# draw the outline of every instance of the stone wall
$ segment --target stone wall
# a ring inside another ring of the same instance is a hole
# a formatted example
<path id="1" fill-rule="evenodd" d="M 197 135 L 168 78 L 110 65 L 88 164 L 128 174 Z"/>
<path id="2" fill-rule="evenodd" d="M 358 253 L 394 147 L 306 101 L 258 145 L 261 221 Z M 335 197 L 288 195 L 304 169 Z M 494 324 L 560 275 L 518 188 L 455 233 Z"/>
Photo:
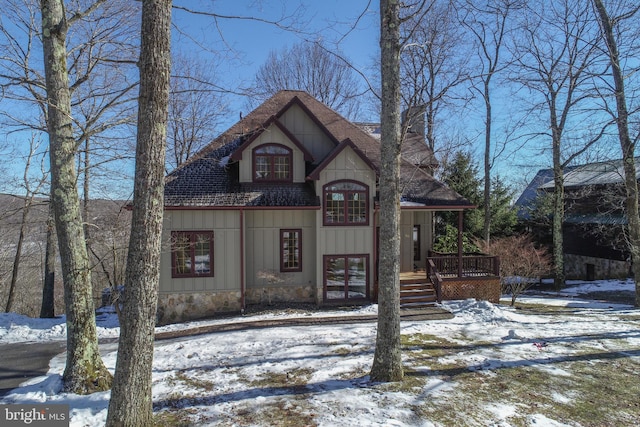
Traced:
<path id="1" fill-rule="evenodd" d="M 625 261 L 614 260 L 571 254 L 565 254 L 564 261 L 565 275 L 567 279 L 580 280 L 598 280 L 603 279 L 626 278 L 629 274 L 629 264 Z"/>
<path id="2" fill-rule="evenodd" d="M 305 286 L 264 286 L 247 289 L 245 293 L 245 300 L 246 304 L 269 304 L 286 302 L 311 303 L 315 302 L 315 287 L 310 285 Z"/>
<path id="3" fill-rule="evenodd" d="M 216 314 L 227 312 L 240 312 L 241 308 L 241 295 L 239 291 L 216 291 L 218 292 L 158 294 L 157 323 L 160 325 L 179 322 L 212 316 Z"/>

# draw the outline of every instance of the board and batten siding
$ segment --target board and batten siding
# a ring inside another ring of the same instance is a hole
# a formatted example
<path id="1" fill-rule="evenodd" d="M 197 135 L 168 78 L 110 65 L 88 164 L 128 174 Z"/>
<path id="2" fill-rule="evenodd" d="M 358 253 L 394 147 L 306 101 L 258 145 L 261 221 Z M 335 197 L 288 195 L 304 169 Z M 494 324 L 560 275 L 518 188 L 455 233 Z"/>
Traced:
<path id="1" fill-rule="evenodd" d="M 292 105 L 279 119 L 282 124 L 299 140 L 312 155 L 317 163 L 323 159 L 334 149 L 336 145 L 316 123 L 306 114 L 302 108 L 297 105 Z"/>
<path id="2" fill-rule="evenodd" d="M 322 287 L 324 270 L 323 261 L 323 255 L 332 255 L 369 254 L 369 265 L 370 291 L 373 287 L 374 269 L 375 265 L 374 240 L 374 200 L 376 188 L 376 174 L 349 146 L 342 151 L 322 171 L 316 184 L 316 191 L 324 205 L 323 194 L 323 187 L 329 183 L 342 180 L 350 180 L 359 182 L 369 187 L 369 223 L 365 226 L 324 226 L 324 213 L 322 209 L 318 211 L 316 222 L 317 229 L 318 255 L 317 260 L 318 270 L 316 280 Z M 320 293 L 317 298 L 322 301 Z"/>
<path id="3" fill-rule="evenodd" d="M 246 285 L 247 289 L 263 287 L 282 286 L 306 286 L 315 284 L 316 267 L 315 262 L 316 255 L 315 234 L 315 210 L 250 210 L 245 212 L 246 230 L 245 234 L 246 250 Z M 300 229 L 302 233 L 302 272 L 280 272 L 280 233 L 281 229 Z"/>
<path id="4" fill-rule="evenodd" d="M 243 152 L 242 159 L 239 163 L 239 176 L 240 182 L 253 182 L 253 150 L 260 145 L 269 144 L 279 144 L 290 148 L 292 152 L 293 182 L 305 182 L 305 162 L 303 153 L 277 126 L 272 124 L 257 137 Z"/>
<path id="5" fill-rule="evenodd" d="M 240 211 L 226 210 L 171 210 L 164 213 L 163 237 L 163 248 L 161 256 L 161 278 L 159 286 L 159 293 L 183 293 L 209 291 L 240 291 Z M 213 268 L 214 272 L 214 277 L 190 278 L 172 278 L 171 267 L 171 233 L 177 231 L 199 231 L 213 231 L 214 235 Z"/>
<path id="6" fill-rule="evenodd" d="M 401 240 L 400 244 L 401 258 L 401 272 L 406 272 L 413 271 L 415 265 L 419 268 L 426 268 L 425 264 L 427 253 L 432 247 L 432 221 L 433 213 L 430 211 L 423 211 L 407 209 L 401 211 L 400 230 Z M 414 260 L 413 245 L 413 229 L 414 225 L 420 225 L 420 240 L 421 244 L 420 249 L 420 261 Z"/>

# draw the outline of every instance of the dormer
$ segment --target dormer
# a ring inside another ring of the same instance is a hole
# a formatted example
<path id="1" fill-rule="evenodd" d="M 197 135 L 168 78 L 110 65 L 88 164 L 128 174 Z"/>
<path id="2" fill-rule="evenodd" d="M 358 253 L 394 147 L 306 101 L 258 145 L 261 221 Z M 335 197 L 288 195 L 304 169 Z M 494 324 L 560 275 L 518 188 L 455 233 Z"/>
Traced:
<path id="1" fill-rule="evenodd" d="M 306 162 L 313 162 L 313 157 L 304 146 L 276 117 L 271 117 L 261 129 L 257 131 L 238 147 L 231 157 L 231 160 L 239 161 L 239 181 L 243 183 L 300 183 L 305 182 Z"/>

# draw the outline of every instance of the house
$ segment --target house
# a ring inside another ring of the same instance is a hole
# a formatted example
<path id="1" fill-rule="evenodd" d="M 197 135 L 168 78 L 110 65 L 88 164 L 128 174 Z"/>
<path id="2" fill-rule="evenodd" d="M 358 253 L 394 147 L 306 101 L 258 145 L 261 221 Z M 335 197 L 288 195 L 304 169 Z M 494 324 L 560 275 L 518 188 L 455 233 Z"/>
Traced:
<path id="1" fill-rule="evenodd" d="M 207 316 L 223 311 L 239 311 L 249 304 L 284 302 L 308 302 L 320 304 L 360 304 L 376 299 L 376 271 L 378 240 L 378 179 L 380 168 L 380 143 L 374 132 L 350 122 L 306 93 L 299 91 L 281 91 L 255 109 L 166 177 L 164 233 L 158 308 L 158 323 L 166 323 Z M 438 210 L 459 211 L 473 207 L 468 201 L 428 174 L 435 161 L 430 150 L 412 143 L 410 160 L 402 160 L 401 239 L 401 272 L 427 268 L 427 254 L 433 243 L 433 213 Z"/>
<path id="2" fill-rule="evenodd" d="M 571 279 L 593 280 L 611 278 L 626 278 L 629 273 L 629 254 L 624 236 L 627 222 L 624 204 L 624 174 L 622 160 L 612 160 L 567 167 L 564 171 L 565 213 L 563 224 L 564 261 L 566 278 Z M 537 198 L 554 192 L 553 170 L 549 169 L 540 170 L 516 203 L 520 220 L 525 223 L 531 220 L 529 212 L 535 205 Z M 636 163 L 637 173 L 640 173 L 640 164 L 637 158 Z"/>

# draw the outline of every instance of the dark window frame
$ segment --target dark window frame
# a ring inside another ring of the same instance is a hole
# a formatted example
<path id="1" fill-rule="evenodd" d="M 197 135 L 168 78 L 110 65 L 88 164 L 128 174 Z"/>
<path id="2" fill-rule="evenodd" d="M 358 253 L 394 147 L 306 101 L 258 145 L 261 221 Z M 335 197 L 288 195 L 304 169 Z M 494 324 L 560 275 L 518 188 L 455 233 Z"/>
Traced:
<path id="1" fill-rule="evenodd" d="M 303 252 L 302 247 L 302 229 L 298 228 L 299 229 L 280 229 L 280 272 L 298 272 L 302 271 L 302 256 Z M 285 248 L 284 244 L 286 239 L 285 233 L 296 233 L 297 235 L 296 242 L 297 240 L 297 246 L 298 256 L 297 258 L 298 262 L 296 267 L 288 267 L 287 264 L 288 259 L 284 252 L 290 248 Z"/>
<path id="2" fill-rule="evenodd" d="M 252 151 L 252 182 L 293 182 L 293 151 L 291 148 L 281 144 L 273 143 L 266 143 L 255 147 Z M 275 178 L 277 160 L 281 158 L 286 158 L 288 163 L 288 175 L 284 178 Z M 268 176 L 265 178 L 260 178 L 257 173 L 258 157 L 266 159 L 269 167 Z M 261 150 L 267 149 L 270 147 L 275 147 L 287 151 L 287 154 L 263 153 L 258 152 Z"/>
<path id="3" fill-rule="evenodd" d="M 171 236 L 171 262 L 172 278 L 191 278 L 214 277 L 214 232 L 209 230 L 181 230 L 179 231 L 172 231 Z M 196 269 L 196 254 L 197 236 L 207 236 L 209 243 L 209 271 L 205 273 L 198 273 Z M 189 255 L 191 266 L 189 273 L 178 273 L 179 241 L 185 237 L 188 239 Z"/>
<path id="4" fill-rule="evenodd" d="M 369 204 L 369 186 L 361 182 L 353 180 L 339 180 L 328 183 L 323 186 L 323 197 L 322 201 L 323 205 L 323 226 L 368 226 L 370 221 Z M 343 219 L 340 221 L 328 221 L 328 204 L 327 202 L 329 194 L 343 194 Z M 348 198 L 355 194 L 362 194 L 364 197 L 364 221 L 355 221 L 349 219 L 356 215 L 354 215 L 349 206 L 350 198 Z M 330 188 L 341 184 L 353 184 L 362 187 L 364 190 L 332 190 Z"/>

